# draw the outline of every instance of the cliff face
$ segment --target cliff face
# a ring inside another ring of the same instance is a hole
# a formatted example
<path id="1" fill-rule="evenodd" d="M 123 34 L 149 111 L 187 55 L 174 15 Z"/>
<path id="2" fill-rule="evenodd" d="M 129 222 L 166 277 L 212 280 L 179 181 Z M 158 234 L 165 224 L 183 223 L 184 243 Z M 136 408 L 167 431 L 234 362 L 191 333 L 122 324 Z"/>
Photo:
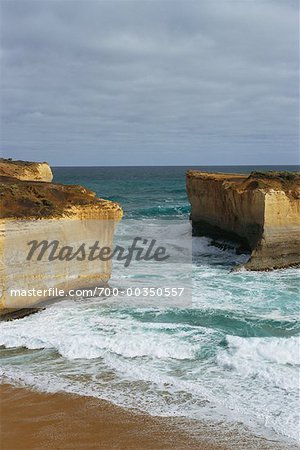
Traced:
<path id="1" fill-rule="evenodd" d="M 53 176 L 50 166 L 45 162 L 40 163 L 36 162 L 21 161 L 17 161 L 0 158 L 0 176 L 11 177 L 26 181 L 24 180 L 52 182 Z"/>
<path id="2" fill-rule="evenodd" d="M 295 197 L 287 195 L 284 191 L 272 190 L 265 192 L 264 201 L 264 207 L 265 209 L 263 233 L 256 248 L 254 248 L 250 259 L 245 267 L 251 270 L 261 270 L 273 268 L 281 268 L 300 264 L 300 197 Z"/>
<path id="3" fill-rule="evenodd" d="M 192 207 L 191 216 L 194 235 L 205 235 L 217 238 L 234 240 L 240 243 L 241 248 L 251 252 L 251 257 L 245 267 L 250 270 L 266 270 L 300 264 L 300 206 L 299 175 L 295 174 L 273 173 L 253 173 L 249 176 L 233 174 L 214 174 L 195 171 L 188 171 L 187 176 L 187 192 Z"/>
<path id="4" fill-rule="evenodd" d="M 100 248 L 105 247 L 112 247 L 113 236 L 116 224 L 122 217 L 122 208 L 116 203 L 97 198 L 94 193 L 81 186 L 68 186 L 59 184 L 34 181 L 21 181 L 15 178 L 6 176 L 0 178 L 0 199 L 1 205 L 0 228 L 0 256 L 3 263 L 0 268 L 0 315 L 24 308 L 31 308 L 44 301 L 57 297 L 55 293 L 44 292 L 48 289 L 62 289 L 66 291 L 70 289 L 81 289 L 97 286 L 102 286 L 110 279 L 111 269 L 111 260 L 89 260 L 87 256 L 83 258 L 81 252 L 78 257 L 70 258 L 83 243 L 86 251 L 97 241 Z M 54 243 L 44 254 L 42 258 L 38 261 L 39 250 L 36 251 L 31 259 L 27 259 L 31 246 L 30 241 Z M 21 290 L 21 295 L 12 295 L 11 289 Z M 33 289 L 43 291 L 33 296 L 29 291 Z M 51 250 L 57 247 L 54 257 L 49 259 Z"/>

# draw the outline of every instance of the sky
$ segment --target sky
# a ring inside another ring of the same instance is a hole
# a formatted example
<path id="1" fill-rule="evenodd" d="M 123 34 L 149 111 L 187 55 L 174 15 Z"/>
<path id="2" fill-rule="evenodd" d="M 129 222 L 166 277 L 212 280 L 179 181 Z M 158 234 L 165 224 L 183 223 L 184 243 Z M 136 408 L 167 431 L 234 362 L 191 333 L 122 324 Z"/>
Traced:
<path id="1" fill-rule="evenodd" d="M 1 156 L 24 160 L 47 161 L 52 165 L 80 166 L 131 165 L 208 165 L 295 164 L 299 162 L 298 22 L 298 0 L 83 0 L 1 0 Z"/>

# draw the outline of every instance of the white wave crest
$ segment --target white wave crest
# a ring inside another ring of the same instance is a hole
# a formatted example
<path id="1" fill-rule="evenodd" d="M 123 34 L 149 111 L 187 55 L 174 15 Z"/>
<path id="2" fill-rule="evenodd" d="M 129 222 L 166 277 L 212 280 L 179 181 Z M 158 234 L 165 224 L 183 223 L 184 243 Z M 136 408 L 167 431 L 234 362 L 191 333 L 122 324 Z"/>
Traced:
<path id="1" fill-rule="evenodd" d="M 0 338 L 0 344 L 8 348 L 17 347 L 25 347 L 29 349 L 52 348 L 56 350 L 64 357 L 70 359 L 91 359 L 101 357 L 108 351 L 127 358 L 144 357 L 163 359 L 170 358 L 179 360 L 194 359 L 198 348 L 196 344 L 192 345 L 184 339 L 184 336 L 162 333 L 157 333 L 157 328 L 147 324 L 139 323 L 127 317 L 114 318 L 108 317 L 84 317 L 71 323 L 70 310 L 62 310 L 58 308 L 49 308 L 49 309 L 31 318 L 23 319 L 16 322 L 7 322 L 2 324 L 2 330 Z"/>
<path id="2" fill-rule="evenodd" d="M 263 338 L 256 337 L 250 338 L 243 338 L 236 336 L 227 336 L 228 348 L 219 352 L 217 358 L 218 364 L 225 369 L 234 370 L 244 377 L 256 377 L 268 384 L 280 388 L 288 390 L 297 390 L 299 387 L 299 373 L 297 369 L 300 363 L 300 341 L 298 337 L 282 338 L 269 337 Z"/>

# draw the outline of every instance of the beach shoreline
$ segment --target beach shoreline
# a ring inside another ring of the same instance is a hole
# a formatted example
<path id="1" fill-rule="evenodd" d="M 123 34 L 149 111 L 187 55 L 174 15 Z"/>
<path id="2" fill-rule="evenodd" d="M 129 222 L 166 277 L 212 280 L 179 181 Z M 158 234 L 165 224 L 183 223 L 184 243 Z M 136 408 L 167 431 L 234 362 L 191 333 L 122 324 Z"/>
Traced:
<path id="1" fill-rule="evenodd" d="M 121 449 L 140 450 L 179 449 L 223 450 L 231 448 L 240 449 L 274 449 L 285 448 L 276 443 L 255 436 L 241 435 L 230 431 L 220 439 L 217 429 L 211 424 L 199 423 L 196 432 L 188 429 L 184 420 L 177 418 L 150 416 L 140 412 L 127 410 L 100 399 L 62 393 L 42 393 L 23 387 L 18 387 L 7 384 L 0 384 L 0 400 L 1 420 L 0 443 L 2 450 L 80 449 Z"/>
<path id="2" fill-rule="evenodd" d="M 128 411 L 102 400 L 63 393 L 50 394 L 37 392 L 26 388 L 2 384 L 0 388 L 1 408 L 1 437 L 0 442 L 2 450 L 15 450 L 66 449 L 165 449 L 173 448 L 182 449 L 186 448 L 193 449 L 199 448 L 199 441 L 189 436 L 187 432 L 181 431 L 175 427 L 171 420 L 159 417 L 152 417 L 141 413 Z M 201 442 L 201 450 L 220 450 L 225 448 Z"/>

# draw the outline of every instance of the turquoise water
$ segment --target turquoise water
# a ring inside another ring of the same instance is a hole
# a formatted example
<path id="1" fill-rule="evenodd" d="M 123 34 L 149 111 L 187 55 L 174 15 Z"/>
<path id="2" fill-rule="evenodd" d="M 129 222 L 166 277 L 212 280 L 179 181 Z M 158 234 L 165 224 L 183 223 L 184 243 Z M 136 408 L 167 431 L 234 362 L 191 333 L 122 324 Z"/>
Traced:
<path id="1" fill-rule="evenodd" d="M 1 323 L 1 372 L 4 380 L 33 386 L 41 390 L 74 392 L 106 399 L 123 406 L 138 408 L 153 414 L 244 424 L 256 433 L 270 438 L 293 442 L 298 439 L 299 422 L 299 273 L 295 268 L 265 273 L 243 272 L 230 272 L 231 267 L 245 259 L 244 255 L 237 257 L 233 250 L 223 251 L 210 245 L 210 238 L 193 238 L 193 258 L 190 277 L 193 283 L 193 298 L 191 303 L 182 308 L 134 307 L 127 305 L 115 307 L 110 300 L 87 299 L 80 301 L 66 300 L 39 313 L 16 321 Z M 185 192 L 184 168 L 151 168 L 58 168 L 54 170 L 55 181 L 71 184 L 83 184 L 96 192 L 99 196 L 120 202 L 125 212 L 123 229 L 127 227 L 126 218 L 142 221 L 163 219 L 183 221 L 179 234 L 190 233 L 188 218 L 190 209 Z M 121 267 L 115 266 L 111 284 L 115 286 L 124 275 Z M 252 168 L 209 168 L 214 171 L 249 172 Z"/>

